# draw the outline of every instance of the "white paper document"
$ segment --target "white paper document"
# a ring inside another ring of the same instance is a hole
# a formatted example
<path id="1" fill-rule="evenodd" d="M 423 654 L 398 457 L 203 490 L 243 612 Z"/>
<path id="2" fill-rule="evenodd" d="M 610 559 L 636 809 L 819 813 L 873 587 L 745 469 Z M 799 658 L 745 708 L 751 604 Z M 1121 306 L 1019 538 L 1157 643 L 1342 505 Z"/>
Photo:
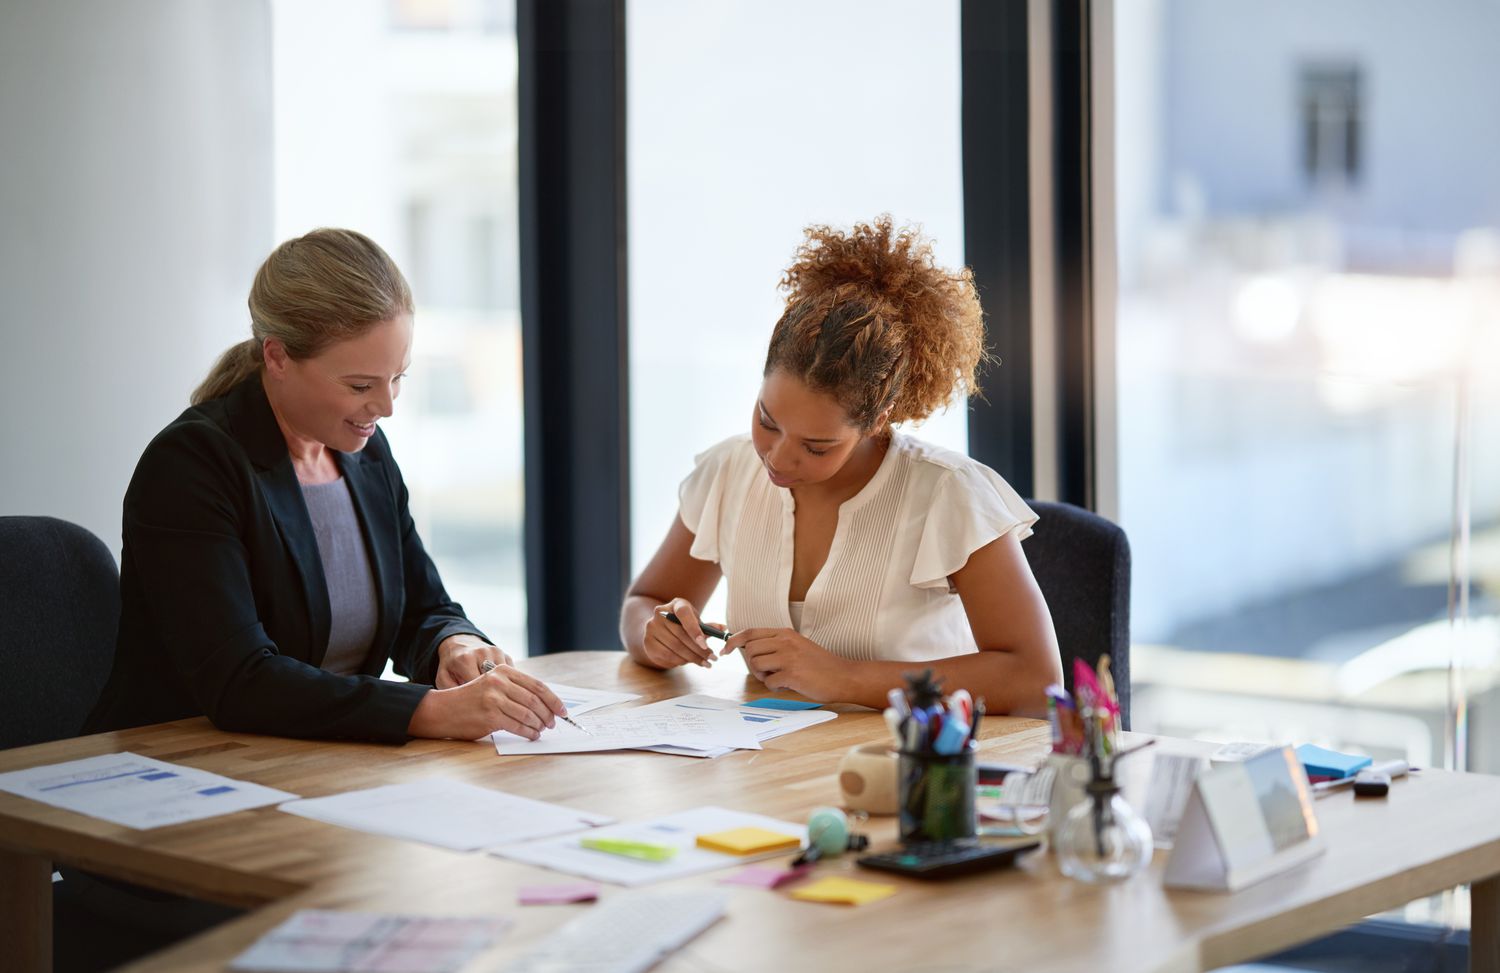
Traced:
<path id="1" fill-rule="evenodd" d="M 567 709 L 569 717 L 573 717 L 619 703 L 639 698 L 639 694 L 599 690 L 549 682 L 548 686 L 559 698 Z"/>
<path id="2" fill-rule="evenodd" d="M 502 755 L 576 753 L 648 747 L 668 743 L 705 750 L 723 747 L 761 750 L 757 734 L 734 713 L 714 711 L 661 708 L 659 703 L 647 706 L 589 715 L 579 721 L 587 733 L 560 721 L 534 741 L 501 731 L 493 735 L 496 751 Z"/>
<path id="3" fill-rule="evenodd" d="M 697 836 L 744 827 L 757 827 L 781 834 L 794 835 L 806 842 L 807 831 L 804 825 L 709 805 L 650 820 L 612 825 L 592 831 L 585 835 L 573 835 L 513 845 L 491 851 L 495 855 L 575 875 L 630 886 L 697 874 L 779 855 L 790 855 L 788 851 L 775 851 L 762 854 L 738 855 L 697 847 Z M 677 848 L 673 857 L 663 861 L 646 861 L 581 846 L 582 837 L 638 841 Z"/>
<path id="4" fill-rule="evenodd" d="M 508 930 L 512 921 L 498 917 L 457 918 L 301 910 L 262 937 L 230 963 L 231 970 L 261 973 L 454 973 Z"/>
<path id="5" fill-rule="evenodd" d="M 462 851 L 577 831 L 613 822 L 613 818 L 522 797 L 452 779 L 434 778 L 282 804 L 281 811 L 357 830 L 423 842 Z"/>
<path id="6" fill-rule="evenodd" d="M 732 700 L 700 694 L 693 694 L 659 702 L 642 709 L 652 708 L 733 712 L 756 733 L 757 739 L 763 742 L 811 726 L 835 719 L 838 713 L 821 710 L 779 710 L 752 706 Z M 659 752 L 688 756 L 714 758 L 730 753 L 735 748 L 725 747 L 703 749 L 681 744 L 665 744 L 643 748 Z"/>
<path id="7" fill-rule="evenodd" d="M 295 799 L 298 795 L 126 752 L 122 752 L 0 774 L 0 790 L 132 828 L 147 829 L 217 816 Z"/>

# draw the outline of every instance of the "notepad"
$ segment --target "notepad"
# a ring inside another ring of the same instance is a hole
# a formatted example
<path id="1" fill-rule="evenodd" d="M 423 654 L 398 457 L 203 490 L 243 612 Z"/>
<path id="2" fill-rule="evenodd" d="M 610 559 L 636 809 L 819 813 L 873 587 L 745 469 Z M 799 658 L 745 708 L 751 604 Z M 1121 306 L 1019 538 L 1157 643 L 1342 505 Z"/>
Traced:
<path id="1" fill-rule="evenodd" d="M 720 884 L 732 884 L 767 889 L 776 888 L 786 883 L 802 877 L 814 868 L 812 862 L 788 868 L 769 866 L 751 866 L 721 880 Z"/>
<path id="2" fill-rule="evenodd" d="M 1371 757 L 1343 753 L 1307 744 L 1296 747 L 1296 758 L 1302 763 L 1308 776 L 1318 776 L 1333 779 L 1341 779 L 1352 775 L 1372 762 Z"/>
<path id="3" fill-rule="evenodd" d="M 698 836 L 696 842 L 698 847 L 739 855 L 761 854 L 784 850 L 795 850 L 800 848 L 801 842 L 799 837 L 756 827 L 742 827 Z"/>
<path id="4" fill-rule="evenodd" d="M 791 897 L 798 900 L 857 905 L 861 905 L 880 900 L 895 894 L 897 886 L 836 877 L 827 877 L 790 892 Z"/>

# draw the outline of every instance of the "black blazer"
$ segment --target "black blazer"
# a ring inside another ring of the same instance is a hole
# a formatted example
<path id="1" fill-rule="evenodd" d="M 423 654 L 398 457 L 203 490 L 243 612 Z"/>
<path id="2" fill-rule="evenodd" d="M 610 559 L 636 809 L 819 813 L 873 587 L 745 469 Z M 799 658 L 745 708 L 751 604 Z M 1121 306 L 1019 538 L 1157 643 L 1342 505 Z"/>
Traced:
<path id="1" fill-rule="evenodd" d="M 138 464 L 123 503 L 122 605 L 115 661 L 106 687 L 85 728 L 89 733 L 204 715 L 221 729 L 292 736 L 406 742 L 410 717 L 436 675 L 438 643 L 453 634 L 480 634 L 446 593 L 409 516 L 407 490 L 382 432 L 377 431 L 361 453 L 335 453 L 364 534 L 377 590 L 380 618 L 371 651 L 359 675 L 341 676 L 319 669 L 331 630 L 329 601 L 316 538 L 286 446 L 257 374 L 218 399 L 187 409 L 149 444 Z M 379 680 L 388 657 L 411 684 Z"/>

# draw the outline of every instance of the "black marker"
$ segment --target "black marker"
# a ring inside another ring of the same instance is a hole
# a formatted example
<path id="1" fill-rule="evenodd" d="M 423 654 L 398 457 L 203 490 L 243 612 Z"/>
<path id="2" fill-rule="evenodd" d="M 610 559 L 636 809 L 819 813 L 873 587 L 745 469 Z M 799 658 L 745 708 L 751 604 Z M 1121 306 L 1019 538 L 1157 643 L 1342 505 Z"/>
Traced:
<path id="1" fill-rule="evenodd" d="M 699 627 L 703 634 L 709 637 L 716 638 L 727 641 L 732 633 L 727 630 L 716 627 L 700 621 Z M 681 621 L 673 612 L 661 611 L 657 613 L 670 622 L 681 625 Z"/>

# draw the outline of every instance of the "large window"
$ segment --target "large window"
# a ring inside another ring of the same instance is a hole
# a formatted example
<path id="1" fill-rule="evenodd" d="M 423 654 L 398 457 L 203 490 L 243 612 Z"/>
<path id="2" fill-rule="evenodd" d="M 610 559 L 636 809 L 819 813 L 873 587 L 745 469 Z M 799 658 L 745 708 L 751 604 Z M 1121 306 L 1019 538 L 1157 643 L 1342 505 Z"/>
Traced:
<path id="1" fill-rule="evenodd" d="M 1120 514 L 1133 547 L 1134 722 L 1138 729 L 1213 739 L 1315 742 L 1434 767 L 1449 762 L 1500 772 L 1493 723 L 1500 715 L 1496 679 L 1500 624 L 1500 463 L 1492 446 L 1500 429 L 1500 203 L 1491 163 L 1500 146 L 1492 103 L 1500 72 L 1485 39 L 1500 30 L 1500 8 L 1475 4 L 1420 9 L 1396 2 L 1166 2 L 1117 17 L 1116 86 L 1120 284 L 1117 332 Z"/>
<path id="2" fill-rule="evenodd" d="M 513 3 L 417 0 L 375 4 L 366 0 L 278 0 L 273 7 L 277 238 L 284 239 L 323 225 L 347 226 L 367 233 L 384 246 L 406 272 L 417 302 L 414 362 L 393 418 L 383 423 L 408 485 L 414 518 L 451 594 L 486 633 L 511 654 L 524 654 L 526 619 L 522 546 L 522 446 L 516 178 L 516 50 Z"/>
<path id="3" fill-rule="evenodd" d="M 678 482 L 691 470 L 694 454 L 731 435 L 748 432 L 770 331 L 783 306 L 777 283 L 808 223 L 852 224 L 888 211 L 898 222 L 922 224 L 945 264 L 962 264 L 958 4 L 832 0 L 811 4 L 794 0 L 700 3 L 683 0 L 632 0 L 627 7 L 630 352 L 633 568 L 644 566 L 676 515 Z M 965 410 L 955 407 L 911 431 L 950 448 L 966 450 Z"/>

